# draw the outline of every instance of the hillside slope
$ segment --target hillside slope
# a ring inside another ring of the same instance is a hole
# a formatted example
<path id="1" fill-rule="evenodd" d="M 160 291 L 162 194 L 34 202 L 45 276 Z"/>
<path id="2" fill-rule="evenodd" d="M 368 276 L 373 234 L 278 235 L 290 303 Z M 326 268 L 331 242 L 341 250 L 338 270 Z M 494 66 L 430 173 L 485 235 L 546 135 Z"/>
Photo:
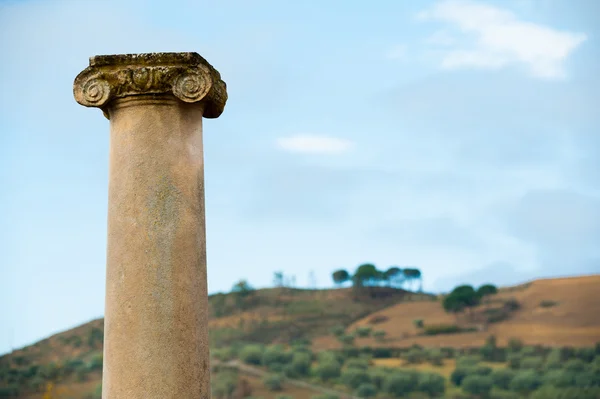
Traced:
<path id="1" fill-rule="evenodd" d="M 347 330 L 351 331 L 360 326 L 369 326 L 386 332 L 387 339 L 382 343 L 378 343 L 370 338 L 358 340 L 357 345 L 404 347 L 416 344 L 424 346 L 471 347 L 483 345 L 488 336 L 495 335 L 499 345 L 506 345 L 509 339 L 517 338 L 529 345 L 585 347 L 593 345 L 600 340 L 600 275 L 538 280 L 517 287 L 500 289 L 489 304 L 481 307 L 483 311 L 497 303 L 511 299 L 515 299 L 521 307 L 512 313 L 508 319 L 497 323 L 492 323 L 480 331 L 430 336 L 422 336 L 414 325 L 413 320 L 420 319 L 427 325 L 469 324 L 466 315 L 458 317 L 445 313 L 439 301 L 425 301 L 397 304 L 375 313 L 353 323 Z M 321 337 L 313 343 L 317 349 L 338 347 L 339 345 L 333 337 Z M 376 324 L 371 323 L 375 319 L 386 320 Z M 479 323 L 471 323 L 477 327 Z"/>
<path id="2" fill-rule="evenodd" d="M 495 335 L 500 346 L 505 345 L 510 338 L 517 338 L 530 345 L 591 347 L 600 340 L 600 275 L 582 277 L 538 280 L 515 287 L 503 289 L 470 315 L 452 316 L 443 311 L 440 298 L 425 294 L 416 294 L 392 288 L 378 287 L 358 291 L 351 289 L 317 290 L 305 290 L 278 288 L 238 293 L 212 295 L 209 300 L 211 314 L 210 323 L 211 347 L 224 348 L 239 342 L 269 344 L 311 340 L 313 351 L 340 348 L 340 343 L 331 333 L 332 328 L 343 326 L 349 334 L 362 325 L 386 332 L 386 339 L 356 338 L 355 347 L 380 346 L 404 348 L 415 344 L 432 347 L 480 347 L 489 335 Z M 0 389 L 7 386 L 17 386 L 21 389 L 20 398 L 36 399 L 42 398 L 44 390 L 55 392 L 45 397 L 97 398 L 102 366 L 103 320 L 98 319 L 0 357 Z M 520 305 L 503 320 L 489 324 L 479 331 L 427 336 L 412 323 L 417 319 L 423 320 L 425 325 L 455 325 L 480 327 L 476 316 L 510 300 Z M 253 390 L 268 398 L 257 378 L 248 378 Z M 310 398 L 308 391 L 295 398 Z M 47 381 L 59 381 L 55 387 L 49 386 Z"/>

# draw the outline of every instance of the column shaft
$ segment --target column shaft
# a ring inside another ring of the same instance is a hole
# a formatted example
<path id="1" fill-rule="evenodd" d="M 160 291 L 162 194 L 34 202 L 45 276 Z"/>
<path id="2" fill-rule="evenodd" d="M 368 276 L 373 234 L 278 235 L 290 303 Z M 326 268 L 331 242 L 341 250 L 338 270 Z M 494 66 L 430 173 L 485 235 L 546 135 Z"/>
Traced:
<path id="1" fill-rule="evenodd" d="M 108 229 L 104 360 L 103 381 L 103 399 L 210 399 L 206 267 L 206 254 L 202 130 L 203 107 L 201 103 L 186 104 L 170 94 L 133 96 L 117 99 L 107 108 L 110 121 L 110 151 Z"/>

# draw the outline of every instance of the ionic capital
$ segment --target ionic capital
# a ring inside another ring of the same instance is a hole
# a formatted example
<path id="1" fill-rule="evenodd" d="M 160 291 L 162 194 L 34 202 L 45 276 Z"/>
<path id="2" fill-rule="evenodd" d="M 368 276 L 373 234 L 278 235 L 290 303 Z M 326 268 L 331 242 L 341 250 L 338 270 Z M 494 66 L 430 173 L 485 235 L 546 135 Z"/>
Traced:
<path id="1" fill-rule="evenodd" d="M 131 96 L 159 94 L 172 94 L 180 100 L 187 103 L 204 102 L 204 118 L 216 118 L 220 116 L 227 100 L 226 84 L 221 78 L 219 73 L 203 58 L 198 53 L 191 52 L 187 53 L 155 53 L 95 56 L 90 58 L 90 65 L 76 77 L 73 88 L 75 100 L 85 107 L 99 107 L 108 118 L 106 110 L 111 100 Z"/>

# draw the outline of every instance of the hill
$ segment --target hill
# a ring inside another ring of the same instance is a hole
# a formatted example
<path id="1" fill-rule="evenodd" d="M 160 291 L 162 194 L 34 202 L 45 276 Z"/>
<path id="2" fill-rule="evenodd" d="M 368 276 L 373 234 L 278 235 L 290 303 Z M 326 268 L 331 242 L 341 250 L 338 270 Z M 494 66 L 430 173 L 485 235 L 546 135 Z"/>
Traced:
<path id="1" fill-rule="evenodd" d="M 423 301 L 397 304 L 362 318 L 349 326 L 347 331 L 352 331 L 361 326 L 370 326 L 386 332 L 386 342 L 378 342 L 371 338 L 359 340 L 358 345 L 405 347 L 415 345 L 440 347 L 444 346 L 457 348 L 480 346 L 484 344 L 487 337 L 493 335 L 497 338 L 499 345 L 507 345 L 510 338 L 516 338 L 529 345 L 586 347 L 592 346 L 600 340 L 600 275 L 538 280 L 515 287 L 503 288 L 489 303 L 481 306 L 479 313 L 489 313 L 490 309 L 496 309 L 498 304 L 514 299 L 518 304 L 519 308 L 508 315 L 507 319 L 494 323 L 488 323 L 484 329 L 482 323 L 474 322 L 445 313 L 439 302 Z M 412 322 L 417 319 L 422 319 L 425 325 L 451 325 L 456 324 L 473 327 L 478 330 L 459 334 L 444 334 L 428 336 L 421 335 L 421 331 Z M 336 348 L 341 345 L 332 337 L 327 336 L 314 340 L 315 350 Z M 378 320 L 383 320 L 377 324 L 372 322 Z"/>
<path id="2" fill-rule="evenodd" d="M 286 288 L 276 288 L 259 290 L 243 289 L 235 292 L 210 296 L 210 332 L 212 355 L 223 358 L 223 349 L 234 348 L 229 352 L 239 352 L 242 343 L 296 345 L 308 345 L 314 353 L 343 348 L 339 334 L 350 335 L 361 329 L 379 331 L 379 336 L 355 337 L 353 347 L 382 347 L 402 350 L 415 346 L 453 348 L 473 348 L 483 346 L 490 335 L 496 336 L 497 344 L 505 347 L 511 339 L 519 339 L 524 345 L 591 347 L 600 341 L 600 275 L 582 277 L 538 280 L 520 286 L 503 288 L 471 313 L 458 315 L 445 314 L 440 302 L 443 297 L 385 287 L 371 287 L 360 289 L 305 290 Z M 0 357 L 0 391 L 21 398 L 97 398 L 102 362 L 103 319 L 98 319 Z M 266 371 L 257 369 L 252 372 L 237 365 L 235 388 L 242 386 L 264 398 L 275 398 L 282 393 L 293 394 L 295 398 L 309 398 L 323 388 L 312 382 L 285 383 L 284 391 L 266 391 L 258 375 Z M 397 359 L 382 359 L 375 362 L 376 366 L 401 366 L 402 361 Z M 331 332 L 339 329 L 337 339 Z M 329 385 L 329 389 L 338 389 L 338 385 Z M 414 320 L 422 320 L 423 326 L 418 325 Z M 439 372 L 447 378 L 450 372 Z M 216 358 L 212 364 L 219 364 Z"/>

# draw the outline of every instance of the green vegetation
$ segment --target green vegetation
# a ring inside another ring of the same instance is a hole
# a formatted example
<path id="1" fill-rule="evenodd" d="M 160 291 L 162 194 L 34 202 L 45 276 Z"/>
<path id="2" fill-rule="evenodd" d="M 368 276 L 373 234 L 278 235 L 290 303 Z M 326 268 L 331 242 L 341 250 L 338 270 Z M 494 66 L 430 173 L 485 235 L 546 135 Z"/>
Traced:
<path id="1" fill-rule="evenodd" d="M 283 387 L 283 381 L 281 376 L 276 374 L 273 374 L 268 376 L 264 379 L 264 383 L 267 388 L 271 391 L 281 391 Z"/>
<path id="2" fill-rule="evenodd" d="M 380 313 L 356 323 L 371 313 L 404 300 L 404 292 L 394 289 L 419 280 L 421 275 L 416 269 L 392 267 L 381 272 L 372 264 L 359 265 L 353 276 L 339 269 L 332 276 L 337 286 L 352 281 L 357 290 L 347 290 L 348 296 L 310 290 L 293 290 L 282 272 L 275 273 L 273 290 L 255 290 L 245 279 L 235 283 L 231 293 L 210 296 L 212 317 L 223 316 L 224 323 L 211 330 L 213 375 L 210 383 L 214 399 L 251 398 L 253 387 L 274 392 L 268 397 L 289 398 L 287 388 L 291 380 L 298 380 L 317 388 L 326 388 L 340 396 L 314 394 L 313 399 L 338 399 L 347 395 L 384 399 L 400 398 L 417 399 L 431 398 L 492 399 L 588 399 L 600 397 L 600 344 L 586 348 L 549 348 L 525 345 L 519 339 L 511 339 L 506 346 L 499 346 L 495 336 L 490 335 L 480 348 L 421 347 L 395 347 L 396 334 L 386 340 L 386 332 L 373 325 L 388 320 Z M 33 392 L 41 392 L 50 384 L 88 382 L 90 390 L 101 374 L 103 365 L 102 351 L 103 329 L 96 325 L 76 334 L 70 333 L 55 339 L 70 355 L 39 361 L 35 351 L 0 357 L 0 398 L 20 397 Z M 498 289 L 489 283 L 476 289 L 467 285 L 458 286 L 440 301 L 447 312 L 484 318 L 489 322 L 507 319 L 520 305 L 517 300 L 494 297 Z M 419 335 L 458 334 L 474 330 L 458 316 L 455 324 L 436 324 L 416 319 L 412 322 Z M 314 352 L 310 340 L 327 335 L 338 345 L 327 351 Z M 101 384 L 86 394 L 85 399 L 100 398 Z M 252 386 L 246 379 L 253 374 Z M 546 304 L 539 307 L 557 306 Z"/>

